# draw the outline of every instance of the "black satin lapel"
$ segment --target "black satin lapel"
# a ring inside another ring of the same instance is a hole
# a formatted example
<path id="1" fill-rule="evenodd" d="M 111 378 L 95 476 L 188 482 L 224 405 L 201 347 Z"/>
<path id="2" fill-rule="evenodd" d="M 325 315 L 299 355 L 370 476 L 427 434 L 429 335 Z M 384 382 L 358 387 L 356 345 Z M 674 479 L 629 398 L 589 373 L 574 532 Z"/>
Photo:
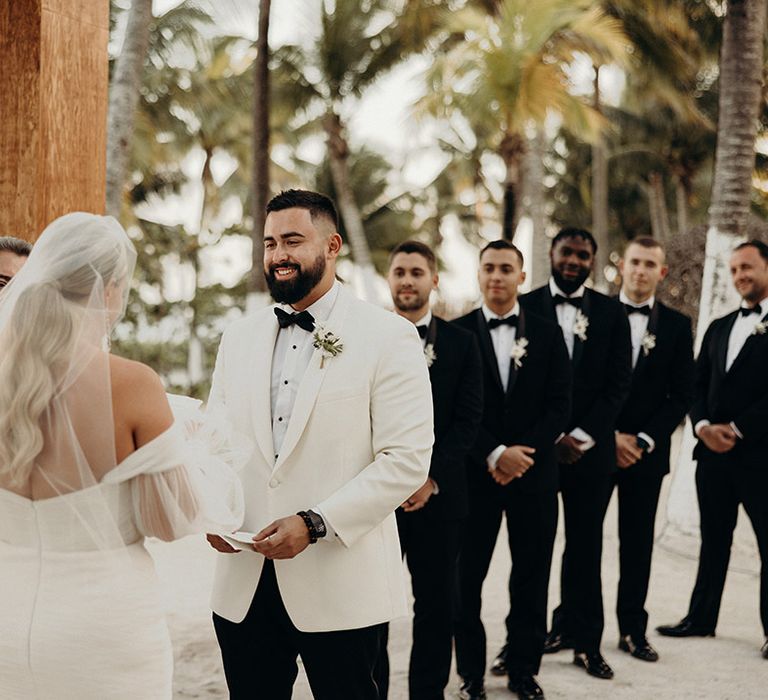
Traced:
<path id="1" fill-rule="evenodd" d="M 747 357 L 751 354 L 760 336 L 756 333 L 752 333 L 745 342 L 736 358 L 728 371 L 729 372 L 744 362 Z M 768 321 L 768 314 L 759 320 L 762 323 Z M 727 339 L 730 335 L 730 331 L 726 339 L 726 349 L 727 347 Z"/>
<path id="2" fill-rule="evenodd" d="M 430 375 L 435 363 L 438 362 L 439 358 L 437 346 L 437 318 L 433 315 L 427 332 L 425 348 L 431 345 L 435 355 L 434 362 L 429 366 Z"/>
<path id="3" fill-rule="evenodd" d="M 720 336 L 717 342 L 717 367 L 723 376 L 726 374 L 726 364 L 729 338 L 738 313 L 739 312 L 733 314 L 729 322 L 723 325 Z"/>
<path id="4" fill-rule="evenodd" d="M 513 360 L 511 358 L 506 395 L 507 400 L 511 396 L 518 376 L 518 371 Z M 519 339 L 526 338 L 525 321 L 525 317 L 523 309 L 521 307 L 519 312 L 517 329 L 515 336 L 515 343 Z M 521 362 L 525 362 L 524 358 Z"/>
<path id="5" fill-rule="evenodd" d="M 552 320 L 556 323 L 558 323 L 557 315 L 553 297 L 548 284 L 545 289 L 545 292 L 542 296 L 543 302 L 540 309 L 541 315 Z"/>
<path id="6" fill-rule="evenodd" d="M 578 336 L 574 334 L 573 364 L 574 368 L 579 365 L 583 355 L 585 342 L 581 340 Z M 590 297 L 589 290 L 585 289 L 582 301 L 581 313 L 586 317 L 589 323 L 590 313 Z M 587 341 L 588 341 L 591 332 L 588 324 L 586 331 Z"/>
<path id="7" fill-rule="evenodd" d="M 499 389 L 503 392 L 503 387 L 493 346 L 490 334 L 482 309 L 479 309 L 475 312 L 481 349 L 486 363 L 487 363 Z"/>
<path id="8" fill-rule="evenodd" d="M 659 312 L 659 303 L 655 302 L 651 310 L 647 326 L 646 333 L 654 336 L 658 336 Z M 642 338 L 641 341 L 641 347 L 639 351 L 638 359 L 633 371 L 633 376 L 637 375 L 642 370 L 646 363 L 647 356 L 656 350 L 653 348 L 647 355 L 642 346 Z"/>

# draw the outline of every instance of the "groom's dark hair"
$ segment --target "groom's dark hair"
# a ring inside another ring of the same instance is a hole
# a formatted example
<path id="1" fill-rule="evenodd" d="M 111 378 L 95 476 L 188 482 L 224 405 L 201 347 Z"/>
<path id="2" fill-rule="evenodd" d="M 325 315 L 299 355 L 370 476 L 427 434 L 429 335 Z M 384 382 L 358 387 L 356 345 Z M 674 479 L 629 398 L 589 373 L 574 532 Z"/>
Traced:
<path id="1" fill-rule="evenodd" d="M 332 200 L 326 195 L 312 191 L 296 189 L 290 189 L 281 192 L 270 200 L 265 208 L 267 214 L 292 208 L 300 208 L 308 210 L 312 221 L 319 217 L 328 219 L 338 231 L 339 220 L 336 208 Z"/>

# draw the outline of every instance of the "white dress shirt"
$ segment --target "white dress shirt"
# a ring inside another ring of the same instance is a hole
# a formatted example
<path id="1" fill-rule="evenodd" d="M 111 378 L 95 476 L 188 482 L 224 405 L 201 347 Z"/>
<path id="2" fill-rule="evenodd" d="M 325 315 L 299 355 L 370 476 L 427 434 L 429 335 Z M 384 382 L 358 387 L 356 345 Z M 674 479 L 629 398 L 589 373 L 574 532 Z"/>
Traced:
<path id="1" fill-rule="evenodd" d="M 506 393 L 508 385 L 511 362 L 511 352 L 516 338 L 517 328 L 509 325 L 501 325 L 489 331 L 503 388 Z M 520 305 L 517 301 L 513 308 L 502 316 L 497 315 L 484 303 L 481 308 L 486 322 L 494 318 L 504 319 L 520 313 Z M 500 444 L 487 457 L 487 465 L 490 470 L 495 469 L 498 459 L 508 446 Z"/>
<path id="2" fill-rule="evenodd" d="M 729 370 L 748 339 L 755 331 L 756 326 L 768 312 L 768 296 L 757 305 L 760 309 L 759 313 L 754 313 L 747 315 L 738 314 L 733 325 L 729 336 L 726 356 L 725 371 Z M 697 437 L 701 428 L 710 424 L 710 420 L 702 419 L 695 426 L 694 431 Z M 739 438 L 744 437 L 732 421 L 730 426 Z M 740 308 L 749 308 L 748 304 L 744 301 Z"/>
<path id="3" fill-rule="evenodd" d="M 578 309 L 570 304 L 559 304 L 555 306 L 558 323 L 561 328 L 570 359 L 572 358 L 575 344 L 575 335 L 573 329 L 576 319 Z M 590 449 L 596 444 L 593 438 L 580 427 L 576 427 L 570 432 L 571 436 L 582 442 L 580 449 L 584 452 Z M 559 288 L 554 279 L 550 278 L 549 287 L 552 296 L 559 295 L 570 298 L 583 298 L 585 291 L 584 285 L 571 294 L 566 294 Z M 559 442 L 563 434 L 555 441 Z"/>
<path id="4" fill-rule="evenodd" d="M 272 435 L 276 458 L 280 452 L 293 409 L 300 384 L 315 350 L 313 334 L 295 325 L 278 331 L 272 359 L 271 380 Z M 340 283 L 336 280 L 330 290 L 306 309 L 314 317 L 316 326 L 325 322 L 329 316 L 339 293 Z M 329 540 L 331 535 L 335 535 L 329 523 L 320 511 L 315 509 L 325 522 L 329 537 L 323 538 Z M 294 309 L 287 305 L 281 305 L 282 309 L 288 313 L 295 313 Z"/>
<path id="5" fill-rule="evenodd" d="M 648 315 L 637 313 L 628 315 L 631 334 L 632 358 L 632 365 L 633 371 L 636 366 L 642 346 L 642 342 L 647 330 L 650 319 Z M 643 302 L 637 303 L 631 300 L 622 290 L 619 295 L 619 301 L 624 304 L 636 307 L 649 306 L 652 311 L 655 304 L 655 296 L 653 295 Z M 646 433 L 641 432 L 636 436 L 643 439 L 648 445 L 647 452 L 650 454 L 655 449 L 655 441 Z"/>
<path id="6" fill-rule="evenodd" d="M 426 314 L 415 322 L 414 324 L 417 328 L 421 326 L 425 326 L 428 330 L 432 319 L 432 313 L 429 309 Z M 421 338 L 422 344 L 426 348 L 427 338 L 426 336 L 423 338 Z"/>

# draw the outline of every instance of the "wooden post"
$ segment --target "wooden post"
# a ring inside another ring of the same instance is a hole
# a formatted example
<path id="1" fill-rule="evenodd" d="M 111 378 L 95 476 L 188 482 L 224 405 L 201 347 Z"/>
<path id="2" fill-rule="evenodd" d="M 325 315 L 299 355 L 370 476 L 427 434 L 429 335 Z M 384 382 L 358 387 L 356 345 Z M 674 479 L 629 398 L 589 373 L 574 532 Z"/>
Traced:
<path id="1" fill-rule="evenodd" d="M 109 0 L 14 0 L 0 5 L 0 235 L 12 235 L 34 241 L 50 220 L 70 211 L 104 212 L 106 165 L 106 121 L 108 98 L 108 68 Z"/>

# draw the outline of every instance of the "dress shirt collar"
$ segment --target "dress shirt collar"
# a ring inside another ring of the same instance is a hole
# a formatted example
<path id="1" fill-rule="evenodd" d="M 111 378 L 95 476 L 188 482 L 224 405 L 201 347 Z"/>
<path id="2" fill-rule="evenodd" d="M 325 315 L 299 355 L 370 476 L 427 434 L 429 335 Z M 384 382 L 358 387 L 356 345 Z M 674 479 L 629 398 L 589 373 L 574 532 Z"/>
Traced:
<path id="1" fill-rule="evenodd" d="M 761 318 L 768 312 L 768 297 L 764 297 L 756 306 L 760 306 L 760 312 L 759 314 Z M 746 301 L 742 301 L 740 308 L 754 308 L 754 305 L 750 306 Z"/>
<path id="2" fill-rule="evenodd" d="M 560 295 L 564 297 L 571 298 L 579 298 L 584 296 L 585 290 L 585 286 L 582 284 L 576 291 L 571 294 L 567 294 L 561 290 L 555 282 L 554 278 L 550 278 L 549 282 L 549 286 L 550 292 L 552 296 Z"/>
<path id="3" fill-rule="evenodd" d="M 623 290 L 619 294 L 619 301 L 624 304 L 635 307 L 649 306 L 652 310 L 655 304 L 655 295 L 651 295 L 648 299 L 642 302 L 638 303 L 630 300 Z"/>
<path id="4" fill-rule="evenodd" d="M 482 312 L 487 323 L 491 318 L 500 318 L 504 319 L 510 316 L 515 315 L 519 316 L 520 310 L 520 304 L 516 301 L 514 307 L 508 312 L 502 316 L 500 316 L 494 312 L 484 303 L 482 305 Z"/>
<path id="5" fill-rule="evenodd" d="M 426 314 L 422 317 L 413 323 L 416 326 L 425 326 L 429 327 L 432 319 L 432 313 L 429 309 Z"/>
<path id="6" fill-rule="evenodd" d="M 318 323 L 323 323 L 328 319 L 338 296 L 341 286 L 340 281 L 336 280 L 332 286 L 323 296 L 318 299 L 306 309 Z M 288 313 L 295 313 L 296 311 L 292 306 L 285 304 L 281 304 L 278 306 Z"/>

